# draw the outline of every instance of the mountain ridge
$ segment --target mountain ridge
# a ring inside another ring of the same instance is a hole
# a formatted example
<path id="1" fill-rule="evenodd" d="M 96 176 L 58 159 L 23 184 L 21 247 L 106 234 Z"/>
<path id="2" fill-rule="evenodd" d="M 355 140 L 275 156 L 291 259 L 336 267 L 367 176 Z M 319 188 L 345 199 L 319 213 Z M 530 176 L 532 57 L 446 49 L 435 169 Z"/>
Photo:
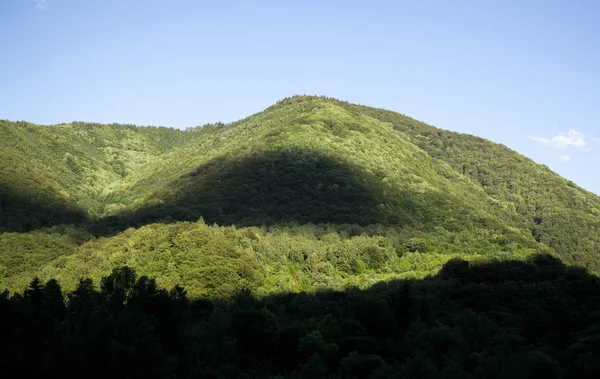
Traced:
<path id="1" fill-rule="evenodd" d="M 233 274 L 240 285 L 269 292 L 277 289 L 277 283 L 263 284 L 269 274 L 292 283 L 290 289 L 308 289 L 318 282 L 337 286 L 357 275 L 368 278 L 398 277 L 409 271 L 419 275 L 436 272 L 444 261 L 457 256 L 481 259 L 523 258 L 537 252 L 555 254 L 568 264 L 581 265 L 592 271 L 599 271 L 600 198 L 504 146 L 481 138 L 438 129 L 398 113 L 317 96 L 300 96 L 283 99 L 269 108 L 234 123 L 182 129 L 75 123 L 44 127 L 22 122 L 0 121 L 0 149 L 4 158 L 0 168 L 0 250 L 4 256 L 0 266 L 5 272 L 0 284 L 14 289 L 39 272 L 74 284 L 78 275 L 97 277 L 107 274 L 118 263 L 129 262 L 143 274 L 166 278 L 163 285 L 188 284 L 192 279 L 166 273 L 191 270 L 198 262 L 173 258 L 194 245 L 196 260 L 198 250 L 206 251 L 192 241 L 162 249 L 159 268 L 141 258 L 162 239 L 146 235 L 147 227 L 176 239 L 175 230 L 206 233 L 212 238 L 225 238 L 234 258 L 221 251 L 218 260 L 234 259 Z M 340 251 L 338 245 L 360 245 L 346 264 L 325 251 Z M 280 244 L 290 232 L 290 242 L 281 249 L 284 260 L 266 253 L 264 242 Z M 288 259 L 305 243 L 320 252 L 310 264 L 311 251 L 307 247 L 304 258 L 291 265 Z M 228 292 L 216 285 L 207 289 L 200 279 L 193 280 L 197 293 Z M 143 235 L 150 241 L 129 250 L 115 243 L 137 240 Z M 331 228 L 339 236 L 325 242 L 316 236 Z M 424 257 L 416 269 L 407 271 L 405 264 L 419 255 Z M 290 276 L 293 264 L 306 272 L 306 279 Z M 29 252 L 17 247 L 18 241 L 29 241 Z M 62 245 L 66 253 L 55 252 Z M 359 240 L 363 234 L 370 242 Z"/>

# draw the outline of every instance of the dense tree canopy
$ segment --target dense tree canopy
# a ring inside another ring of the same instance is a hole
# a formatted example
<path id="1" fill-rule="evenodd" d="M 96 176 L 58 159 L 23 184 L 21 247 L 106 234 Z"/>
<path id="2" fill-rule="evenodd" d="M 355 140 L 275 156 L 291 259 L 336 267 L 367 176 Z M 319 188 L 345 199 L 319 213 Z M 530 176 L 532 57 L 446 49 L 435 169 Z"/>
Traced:
<path id="1" fill-rule="evenodd" d="M 437 129 L 399 114 L 325 98 L 299 96 L 286 99 L 264 111 L 229 125 L 219 124 L 181 130 L 125 125 L 102 125 L 77 122 L 52 126 L 40 126 L 22 122 L 0 121 L 0 232 L 0 285 L 21 290 L 32 276 L 61 278 L 70 289 L 82 275 L 98 279 L 119 264 L 126 264 L 169 285 L 182 284 L 191 292 L 208 293 L 221 286 L 190 274 L 202 259 L 222 275 L 237 275 L 228 291 L 249 280 L 237 271 L 242 260 L 253 291 L 295 290 L 358 283 L 365 285 L 387 277 L 421 277 L 434 272 L 447 260 L 458 256 L 468 259 L 487 257 L 522 259 L 537 251 L 555 254 L 567 263 L 599 271 L 600 199 L 501 145 L 474 137 Z M 194 235 L 201 230 L 209 241 L 218 238 L 220 248 L 206 249 Z"/>
<path id="2" fill-rule="evenodd" d="M 600 368 L 599 326 L 600 322 L 600 280 L 581 269 L 567 267 L 550 256 L 536 256 L 527 261 L 508 261 L 474 265 L 458 259 L 447 262 L 438 275 L 424 279 L 383 282 L 366 290 L 350 287 L 342 291 L 325 290 L 314 293 L 290 293 L 257 297 L 242 289 L 226 300 L 189 299 L 184 289 L 177 286 L 168 291 L 160 288 L 152 278 L 138 277 L 129 267 L 119 267 L 101 281 L 98 289 L 90 279 L 81 279 L 76 288 L 63 296 L 59 284 L 53 280 L 43 283 L 36 277 L 22 295 L 0 294 L 0 315 L 3 327 L 0 342 L 0 370 L 4 377 L 46 375 L 55 377 L 118 378 L 167 378 L 171 377 L 236 378 L 469 378 L 596 378 Z"/>
<path id="3" fill-rule="evenodd" d="M 0 337 L 0 369 L 11 375 L 31 372 L 82 377 L 361 377 L 534 378 L 587 377 L 600 370 L 598 343 L 598 281 L 595 276 L 600 270 L 600 198 L 504 146 L 472 136 L 441 130 L 396 113 L 321 97 L 298 96 L 282 100 L 266 110 L 231 124 L 216 124 L 182 130 L 126 125 L 103 125 L 79 122 L 49 126 L 0 120 L 0 291 L 0 315 L 5 326 Z"/>

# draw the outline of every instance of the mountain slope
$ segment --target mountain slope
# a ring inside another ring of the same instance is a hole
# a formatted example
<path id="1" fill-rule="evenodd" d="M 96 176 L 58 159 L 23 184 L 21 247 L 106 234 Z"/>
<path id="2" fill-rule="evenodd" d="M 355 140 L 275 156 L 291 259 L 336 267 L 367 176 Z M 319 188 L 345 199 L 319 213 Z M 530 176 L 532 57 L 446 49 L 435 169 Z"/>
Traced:
<path id="1" fill-rule="evenodd" d="M 516 220 L 521 228 L 530 230 L 535 239 L 551 247 L 569 262 L 576 262 L 598 270 L 600 246 L 600 197 L 583 189 L 554 173 L 546 166 L 540 165 L 502 145 L 477 137 L 439 129 L 413 120 L 393 112 L 335 101 L 335 103 L 356 114 L 367 114 L 379 120 L 391 123 L 395 129 L 408 135 L 413 142 L 432 157 L 448 164 L 461 174 L 468 177 L 480 186 L 489 196 L 514 210 L 519 216 Z"/>
<path id="2" fill-rule="evenodd" d="M 0 151 L 3 157 L 0 169 L 2 181 L 0 188 L 7 197 L 24 199 L 38 205 L 53 205 L 54 209 L 67 208 L 77 209 L 82 214 L 72 222 L 81 221 L 82 218 L 96 218 L 102 215 L 106 196 L 127 176 L 161 153 L 185 142 L 185 137 L 181 131 L 165 128 L 145 128 L 123 125 L 104 125 L 80 123 L 64 124 L 49 127 L 35 125 L 23 122 L 15 123 L 0 120 Z M 31 228 L 16 221 L 1 221 L 0 228 L 16 230 L 26 230 Z M 46 220 L 41 226 L 52 225 L 51 220 Z M 35 207 L 23 206 L 28 209 L 33 212 Z M 4 206 L 15 206 L 8 201 Z M 63 219 L 57 219 L 56 223 L 62 223 Z"/>
<path id="3" fill-rule="evenodd" d="M 598 241 L 600 199 L 508 148 L 482 139 L 440 130 L 396 113 L 325 98 L 300 96 L 286 99 L 262 112 L 228 125 L 215 125 L 185 130 L 77 123 L 46 127 L 24 123 L 0 122 L 0 150 L 12 163 L 0 165 L 0 232 L 0 268 L 4 273 L 3 285 L 19 289 L 33 274 L 60 278 L 73 286 L 80 276 L 100 277 L 119 264 L 133 265 L 142 274 L 158 277 L 161 285 L 183 284 L 197 294 L 224 294 L 243 287 L 261 291 L 306 290 L 405 276 L 421 276 L 433 273 L 447 260 L 457 256 L 469 259 L 522 259 L 537 251 L 554 253 L 567 262 L 599 271 Z M 63 255 L 50 252 L 67 241 L 72 245 Z M 29 249 L 17 248 L 22 240 L 30 240 Z M 39 257 L 23 261 L 23 255 Z"/>

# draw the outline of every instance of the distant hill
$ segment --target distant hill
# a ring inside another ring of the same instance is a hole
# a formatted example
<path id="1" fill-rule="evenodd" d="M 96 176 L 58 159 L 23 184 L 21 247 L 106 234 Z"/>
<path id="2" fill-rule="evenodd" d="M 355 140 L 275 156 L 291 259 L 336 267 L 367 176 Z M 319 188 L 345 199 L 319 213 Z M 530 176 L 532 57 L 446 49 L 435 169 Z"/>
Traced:
<path id="1" fill-rule="evenodd" d="M 260 293 L 338 288 L 351 284 L 365 286 L 384 279 L 433 275 L 448 259 L 487 260 L 525 259 L 539 252 L 555 255 L 568 265 L 579 265 L 593 272 L 600 272 L 600 198 L 506 147 L 480 138 L 442 130 L 393 112 L 321 97 L 295 96 L 240 121 L 181 130 L 127 125 L 102 125 L 79 122 L 50 126 L 0 120 L 0 286 L 22 290 L 34 274 L 46 279 L 55 277 L 72 289 L 81 277 L 99 278 L 120 265 L 129 265 L 166 287 L 181 284 L 197 295 L 225 295 L 244 287 Z"/>

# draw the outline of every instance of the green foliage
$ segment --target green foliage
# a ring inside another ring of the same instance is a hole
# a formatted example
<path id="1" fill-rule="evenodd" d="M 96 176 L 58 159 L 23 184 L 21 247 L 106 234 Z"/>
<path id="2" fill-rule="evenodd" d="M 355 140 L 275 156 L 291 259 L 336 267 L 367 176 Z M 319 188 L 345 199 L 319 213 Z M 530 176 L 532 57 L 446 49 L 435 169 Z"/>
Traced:
<path id="1" fill-rule="evenodd" d="M 554 250 L 567 262 L 579 264 L 598 272 L 600 266 L 600 258 L 598 254 L 600 243 L 600 202 L 598 196 L 582 189 L 571 182 L 553 173 L 548 167 L 540 165 L 500 144 L 496 144 L 481 138 L 440 129 L 430 126 L 394 112 L 351 104 L 334 100 L 329 100 L 355 115 L 372 117 L 382 122 L 386 122 L 438 162 L 449 166 L 462 176 L 467 177 L 487 194 L 493 206 L 507 211 L 511 216 L 512 224 L 523 230 L 529 230 L 536 241 L 543 243 Z"/>
<path id="2" fill-rule="evenodd" d="M 103 125 L 75 122 L 51 127 L 0 120 L 0 287 L 13 290 L 0 293 L 0 373 L 4 377 L 47 375 L 51 377 L 121 377 L 460 378 L 595 378 L 600 367 L 598 278 L 573 265 L 585 266 L 592 273 L 600 271 L 600 199 L 503 146 L 471 136 L 440 130 L 396 113 L 324 98 L 300 96 L 282 100 L 265 111 L 228 125 L 217 124 L 183 130 L 125 125 Z"/>
<path id="3" fill-rule="evenodd" d="M 324 288 L 367 287 L 378 281 L 393 278 L 423 278 L 438 271 L 448 260 L 458 257 L 471 261 L 522 260 L 537 252 L 555 254 L 568 264 L 582 265 L 593 272 L 599 271 L 600 198 L 580 189 L 542 167 L 500 145 L 474 137 L 440 130 L 396 113 L 320 97 L 300 96 L 286 99 L 260 113 L 228 125 L 217 124 L 183 130 L 125 125 L 104 125 L 76 122 L 45 127 L 22 122 L 0 122 L 0 287 L 21 291 L 34 275 L 46 280 L 57 277 L 68 291 L 75 288 L 82 276 L 99 280 L 117 266 L 127 265 L 156 280 L 160 287 L 185 286 L 192 296 L 227 297 L 244 288 L 260 295 L 284 291 L 317 291 Z"/>
<path id="4" fill-rule="evenodd" d="M 0 294 L 0 320 L 3 326 L 0 337 L 0 373 L 4 377 L 48 375 L 52 377 L 121 378 L 137 377 L 154 378 L 176 377 L 289 378 L 596 378 L 599 366 L 600 280 L 579 268 L 567 267 L 554 257 L 536 255 L 525 261 L 507 261 L 483 264 L 456 260 L 445 266 L 443 274 L 420 280 L 399 280 L 383 282 L 364 290 L 352 287 L 339 291 L 326 290 L 315 293 L 287 293 L 258 297 L 242 289 L 227 301 L 202 298 L 190 300 L 183 288 L 161 289 L 152 278 L 138 277 L 130 267 L 119 267 L 101 279 L 99 289 L 88 279 L 82 279 L 73 291 L 64 293 L 56 280 L 44 283 L 35 277 L 23 294 Z"/>
<path id="5" fill-rule="evenodd" d="M 458 257 L 474 261 L 526 259 L 537 250 L 519 248 L 512 249 L 487 243 L 487 248 L 471 253 L 464 253 L 462 241 L 474 244 L 478 239 L 458 233 L 452 245 L 443 237 L 429 240 L 428 252 L 406 250 L 406 236 L 414 235 L 415 231 L 411 229 L 404 230 L 377 225 L 363 227 L 355 225 L 286 225 L 240 228 L 233 226 L 208 225 L 201 220 L 195 223 L 183 222 L 167 224 L 156 223 L 136 229 L 132 228 L 114 236 L 94 238 L 77 246 L 64 235 L 43 233 L 39 231 L 27 233 L 5 233 L 0 236 L 0 246 L 10 252 L 0 263 L 9 270 L 0 284 L 14 291 L 22 289 L 34 274 L 45 280 L 58 278 L 66 289 L 74 289 L 82 277 L 90 277 L 97 281 L 115 267 L 126 265 L 136 269 L 139 273 L 156 279 L 158 284 L 165 289 L 178 284 L 186 287 L 192 296 L 227 297 L 239 290 L 246 289 L 263 294 L 291 291 L 315 291 L 325 288 L 341 289 L 352 284 L 364 288 L 380 280 L 403 277 L 421 278 L 434 274 L 447 260 Z"/>

